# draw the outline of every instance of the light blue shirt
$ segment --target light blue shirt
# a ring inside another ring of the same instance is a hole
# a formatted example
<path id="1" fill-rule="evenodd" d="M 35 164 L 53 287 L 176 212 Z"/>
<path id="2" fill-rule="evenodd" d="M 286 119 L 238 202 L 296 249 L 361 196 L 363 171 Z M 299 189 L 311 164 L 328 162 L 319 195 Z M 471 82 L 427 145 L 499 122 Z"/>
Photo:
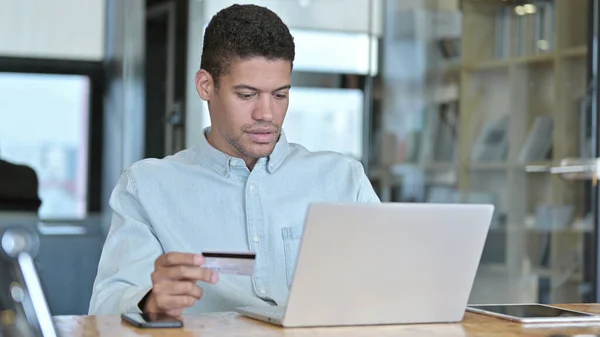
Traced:
<path id="1" fill-rule="evenodd" d="M 283 132 L 270 157 L 260 158 L 251 172 L 242 159 L 231 157 L 211 146 L 206 140 L 207 128 L 199 145 L 163 159 L 145 159 L 134 164 L 123 173 L 110 198 L 110 205 L 114 212 L 110 229 L 102 252 L 89 309 L 90 314 L 117 314 L 125 312 L 139 312 L 138 303 L 152 287 L 151 278 L 156 258 L 167 252 L 184 252 L 201 254 L 203 250 L 254 251 L 257 256 L 254 276 L 221 275 L 218 284 L 198 283 L 204 290 L 202 299 L 184 313 L 227 311 L 239 306 L 282 305 L 286 303 L 307 208 L 310 203 L 329 202 L 380 202 L 365 174 L 361 163 L 349 156 L 331 152 L 311 152 L 298 144 L 288 143 Z"/>

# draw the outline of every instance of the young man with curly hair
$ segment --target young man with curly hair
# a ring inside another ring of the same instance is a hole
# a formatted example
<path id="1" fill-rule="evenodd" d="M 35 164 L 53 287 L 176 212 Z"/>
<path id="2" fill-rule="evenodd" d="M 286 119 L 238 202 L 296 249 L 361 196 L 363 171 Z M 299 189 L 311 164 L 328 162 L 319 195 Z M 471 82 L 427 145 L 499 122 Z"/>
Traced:
<path id="1" fill-rule="evenodd" d="M 184 312 L 206 312 L 230 310 L 238 306 L 286 305 L 299 239 L 308 205 L 315 202 L 379 202 L 359 162 L 348 156 L 330 152 L 311 152 L 300 145 L 287 142 L 282 127 L 288 106 L 292 67 L 295 55 L 294 41 L 287 27 L 276 14 L 265 8 L 252 5 L 234 5 L 220 11 L 212 18 L 205 31 L 201 68 L 195 76 L 197 92 L 208 104 L 212 126 L 203 130 L 204 136 L 196 146 L 162 159 L 146 159 L 134 164 L 123 173 L 111 196 L 112 222 L 101 257 L 90 306 L 90 314 L 116 314 L 126 312 L 156 312 L 178 315 Z M 256 251 L 256 265 L 254 276 L 219 275 L 201 267 L 203 261 L 202 250 Z"/>

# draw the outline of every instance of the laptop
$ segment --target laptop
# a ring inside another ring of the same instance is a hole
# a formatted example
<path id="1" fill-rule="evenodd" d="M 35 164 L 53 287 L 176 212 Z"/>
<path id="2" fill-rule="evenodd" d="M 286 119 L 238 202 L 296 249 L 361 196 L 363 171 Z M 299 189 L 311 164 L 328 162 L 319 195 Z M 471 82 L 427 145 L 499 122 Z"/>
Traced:
<path id="1" fill-rule="evenodd" d="M 378 204 L 313 204 L 308 209 L 289 296 L 286 307 L 236 308 L 237 312 L 247 317 L 285 327 L 308 327 L 432 323 L 454 323 L 462 320 L 478 267 L 494 211 L 494 205 L 409 203 L 382 203 Z"/>

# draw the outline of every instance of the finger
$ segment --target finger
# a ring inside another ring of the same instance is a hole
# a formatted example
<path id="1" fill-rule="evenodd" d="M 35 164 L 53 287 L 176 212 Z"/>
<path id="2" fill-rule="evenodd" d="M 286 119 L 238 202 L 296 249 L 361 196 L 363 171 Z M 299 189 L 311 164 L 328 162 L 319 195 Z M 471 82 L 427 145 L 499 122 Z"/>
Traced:
<path id="1" fill-rule="evenodd" d="M 177 310 L 172 310 L 167 312 L 166 314 L 170 316 L 175 318 L 182 319 L 181 315 L 183 314 L 184 309 L 175 309 Z"/>
<path id="2" fill-rule="evenodd" d="M 160 296 L 164 296 L 166 295 L 170 296 L 175 295 L 185 295 L 193 297 L 199 299 L 202 297 L 203 291 L 195 282 L 189 281 L 167 281 L 158 283 L 153 286 L 153 291 Z"/>
<path id="3" fill-rule="evenodd" d="M 159 284 L 168 281 L 180 281 L 184 280 L 191 281 L 200 281 L 215 284 L 219 281 L 218 273 L 208 269 L 198 267 L 182 266 L 173 266 L 175 267 L 170 267 L 158 269 L 151 273 L 151 277 L 153 285 Z"/>
<path id="4" fill-rule="evenodd" d="M 195 266 L 199 266 L 203 264 L 204 260 L 203 256 L 201 255 L 185 253 L 170 252 L 162 255 L 157 259 L 155 263 L 156 269 L 163 267 L 175 266 L 182 265 Z"/>
<path id="5" fill-rule="evenodd" d="M 167 312 L 183 310 L 185 308 L 193 306 L 196 303 L 197 299 L 193 297 L 184 295 L 178 295 L 176 296 L 164 296 L 157 298 L 157 305 L 160 312 Z"/>
<path id="6" fill-rule="evenodd" d="M 164 272 L 167 278 L 171 280 L 181 280 L 202 281 L 210 283 L 214 283 L 213 280 L 213 276 L 214 272 L 209 269 L 179 265 L 181 266 L 170 267 L 160 271 Z"/>

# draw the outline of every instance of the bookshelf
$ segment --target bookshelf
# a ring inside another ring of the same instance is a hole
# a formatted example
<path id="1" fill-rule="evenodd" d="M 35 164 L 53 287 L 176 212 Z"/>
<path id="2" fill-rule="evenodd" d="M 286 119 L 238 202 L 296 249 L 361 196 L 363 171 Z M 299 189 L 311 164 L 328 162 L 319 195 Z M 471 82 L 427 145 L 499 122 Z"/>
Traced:
<path id="1" fill-rule="evenodd" d="M 580 127 L 581 103 L 586 91 L 588 2 L 584 0 L 557 0 L 521 2 L 519 10 L 514 1 L 462 0 L 460 9 L 462 28 L 460 39 L 460 61 L 449 64 L 429 64 L 420 88 L 457 86 L 456 155 L 438 160 L 436 147 L 449 141 L 439 141 L 440 129 L 428 130 L 427 121 L 415 135 L 405 129 L 400 133 L 409 136 L 395 136 L 395 147 L 382 148 L 383 157 L 393 156 L 396 160 L 382 163 L 379 171 L 384 177 L 378 186 L 384 191 L 407 183 L 412 176 L 397 177 L 407 165 L 419 168 L 423 171 L 423 202 L 493 202 L 496 206 L 496 216 L 492 225 L 471 299 L 471 303 L 510 302 L 578 302 L 583 300 L 586 286 L 583 282 L 583 243 L 590 231 L 584 208 L 584 183 L 564 180 L 561 176 L 548 174 L 547 169 L 564 158 L 585 156 L 580 136 L 584 131 Z M 383 192 L 383 201 L 404 201 L 390 192 Z M 384 109 L 384 114 L 405 115 L 411 113 L 400 109 Z M 431 108 L 419 112 L 425 121 L 431 118 Z M 425 95 L 426 104 L 439 108 L 439 103 Z M 442 174 L 449 178 L 454 173 L 454 179 L 438 179 Z M 411 149 L 417 142 L 420 147 Z"/>
<path id="2" fill-rule="evenodd" d="M 526 172 L 524 167 L 528 165 L 550 166 L 563 158 L 580 156 L 577 140 L 579 108 L 577 102 L 584 94 L 586 74 L 586 40 L 587 2 L 580 0 L 557 0 L 532 3 L 536 12 L 523 14 L 515 5 L 503 1 L 482 3 L 474 0 L 462 2 L 463 23 L 461 87 L 461 130 L 466 130 L 460 144 L 459 191 L 493 191 L 500 196 L 496 207 L 505 217 L 503 241 L 504 246 L 505 283 L 509 283 L 507 296 L 509 301 L 577 302 L 582 300 L 583 240 L 586 232 L 569 230 L 574 222 L 582 219 L 583 189 L 582 183 L 565 181 L 561 177 L 548 174 Z M 473 148 L 486 124 L 503 117 L 507 118 L 508 148 L 503 162 L 473 164 Z M 472 170 L 492 166 L 493 170 Z M 482 294 L 480 301 L 491 299 Z"/>

